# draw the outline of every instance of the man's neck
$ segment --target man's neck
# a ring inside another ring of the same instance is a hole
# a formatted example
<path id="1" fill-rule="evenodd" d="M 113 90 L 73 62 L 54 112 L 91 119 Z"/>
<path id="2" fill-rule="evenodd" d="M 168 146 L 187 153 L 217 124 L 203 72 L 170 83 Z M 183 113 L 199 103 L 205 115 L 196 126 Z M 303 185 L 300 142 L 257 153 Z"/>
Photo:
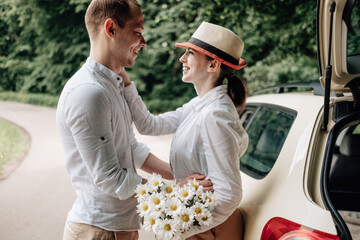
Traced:
<path id="1" fill-rule="evenodd" d="M 120 72 L 122 68 L 117 64 L 116 64 L 114 60 L 111 56 L 111 54 L 109 50 L 110 49 L 103 46 L 105 45 L 99 46 L 96 44 L 91 44 L 90 53 L 90 58 L 98 62 L 108 68 L 112 70 L 113 72 L 118 73 Z"/>

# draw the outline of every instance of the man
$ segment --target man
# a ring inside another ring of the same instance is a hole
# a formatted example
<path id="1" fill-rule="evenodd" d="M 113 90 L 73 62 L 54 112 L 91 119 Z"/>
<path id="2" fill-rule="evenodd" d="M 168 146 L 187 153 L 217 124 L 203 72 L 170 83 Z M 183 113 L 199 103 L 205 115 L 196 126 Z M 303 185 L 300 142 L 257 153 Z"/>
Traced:
<path id="1" fill-rule="evenodd" d="M 72 239 L 138 239 L 138 230 L 140 226 L 140 219 L 136 212 L 136 199 L 132 197 L 137 185 L 147 181 L 136 173 L 136 167 L 148 172 L 157 172 L 167 179 L 173 179 L 169 164 L 162 161 L 150 153 L 146 146 L 136 141 L 133 131 L 131 114 L 123 94 L 124 86 L 123 79 L 118 75 L 127 67 L 133 66 L 139 50 L 146 45 L 142 33 L 144 25 L 141 7 L 135 0 L 93 0 L 88 7 L 85 17 L 85 22 L 90 40 L 90 55 L 86 62 L 65 85 L 59 100 L 56 119 L 59 132 L 65 152 L 66 164 L 77 198 L 68 215 L 63 238 L 67 240 Z M 212 190 L 211 181 L 199 181 L 208 190 Z M 194 174 L 186 179 L 196 178 L 199 180 L 204 179 L 203 175 Z"/>
<path id="2" fill-rule="evenodd" d="M 124 86 L 122 79 L 118 74 L 126 67 L 133 66 L 139 50 L 146 45 L 142 33 L 144 25 L 141 7 L 135 0 L 92 0 L 86 12 L 85 21 L 90 40 L 90 56 L 82 67 L 66 84 L 60 97 L 57 112 L 57 125 L 66 156 L 66 167 L 71 179 L 73 187 L 77 195 L 77 199 L 68 215 L 63 238 L 68 239 L 138 239 L 138 230 L 140 226 L 140 219 L 136 212 L 137 200 L 133 197 L 135 188 L 139 184 L 147 181 L 137 174 L 135 169 L 140 167 L 147 172 L 156 172 L 168 179 L 173 178 L 168 164 L 160 160 L 150 153 L 146 146 L 136 141 L 131 124 L 131 115 L 122 93 Z"/>

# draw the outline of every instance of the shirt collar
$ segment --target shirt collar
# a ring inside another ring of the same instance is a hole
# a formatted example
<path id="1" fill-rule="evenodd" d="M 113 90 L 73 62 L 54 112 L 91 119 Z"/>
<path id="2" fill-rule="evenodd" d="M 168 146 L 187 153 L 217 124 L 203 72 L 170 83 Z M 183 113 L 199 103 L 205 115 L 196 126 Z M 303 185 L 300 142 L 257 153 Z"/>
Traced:
<path id="1" fill-rule="evenodd" d="M 219 94 L 226 94 L 227 90 L 227 86 L 225 85 L 221 85 L 212 89 L 208 92 L 201 98 L 197 97 L 197 98 L 193 106 L 194 110 L 198 112 L 203 108 L 209 103 L 212 102 L 218 98 Z"/>
<path id="2" fill-rule="evenodd" d="M 122 77 L 117 74 L 110 69 L 91 58 L 89 56 L 85 64 L 92 70 L 96 72 L 102 76 L 104 78 L 108 80 L 115 86 L 121 90 L 124 88 L 124 85 Z"/>

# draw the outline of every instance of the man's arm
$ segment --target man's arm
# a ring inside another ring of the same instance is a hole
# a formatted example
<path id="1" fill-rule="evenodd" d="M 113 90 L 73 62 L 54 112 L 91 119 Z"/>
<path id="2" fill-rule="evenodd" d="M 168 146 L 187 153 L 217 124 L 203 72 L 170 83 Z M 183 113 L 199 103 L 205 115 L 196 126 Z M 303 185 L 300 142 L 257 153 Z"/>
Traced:
<path id="1" fill-rule="evenodd" d="M 167 162 L 161 160 L 151 153 L 150 153 L 141 168 L 141 170 L 142 170 L 149 173 L 153 173 L 154 172 L 159 174 L 164 178 L 170 180 L 174 179 L 173 175 L 171 171 L 170 166 Z M 213 185 L 210 179 L 205 179 L 206 176 L 201 174 L 193 174 L 180 181 L 179 184 L 181 187 L 187 183 L 189 181 L 194 179 L 199 182 L 199 184 L 203 186 L 204 187 L 204 191 L 209 191 L 214 192 Z"/>
<path id="2" fill-rule="evenodd" d="M 100 190 L 109 195 L 123 200 L 129 198 L 133 193 L 137 185 L 141 183 L 141 178 L 132 167 L 124 166 L 118 159 L 114 136 L 111 124 L 111 100 L 107 93 L 103 88 L 93 84 L 81 84 L 74 88 L 69 92 L 64 105 L 64 122 L 71 130 L 78 151 L 94 183 Z"/>
<path id="3" fill-rule="evenodd" d="M 149 173 L 153 173 L 154 172 L 159 174 L 164 178 L 170 180 L 174 179 L 173 175 L 171 171 L 170 166 L 167 162 L 161 160 L 157 157 L 151 153 L 150 152 L 144 163 L 141 167 L 140 169 L 144 171 Z"/>

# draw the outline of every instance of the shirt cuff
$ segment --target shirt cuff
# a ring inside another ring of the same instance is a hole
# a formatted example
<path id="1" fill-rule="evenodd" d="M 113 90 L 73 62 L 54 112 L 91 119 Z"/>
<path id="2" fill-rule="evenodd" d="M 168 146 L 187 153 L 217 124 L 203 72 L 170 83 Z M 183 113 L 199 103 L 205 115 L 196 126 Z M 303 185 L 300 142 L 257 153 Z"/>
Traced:
<path id="1" fill-rule="evenodd" d="M 135 168 L 140 168 L 144 163 L 150 152 L 150 149 L 143 143 L 139 142 L 138 141 L 136 145 L 133 149 L 133 153 Z"/>
<path id="2" fill-rule="evenodd" d="M 124 95 L 126 100 L 130 100 L 137 96 L 138 96 L 138 92 L 137 90 L 134 82 L 131 82 L 131 84 L 125 87 L 124 90 Z"/>
<path id="3" fill-rule="evenodd" d="M 117 194 L 120 200 L 125 200 L 129 198 L 135 194 L 135 191 L 138 185 L 142 183 L 142 177 L 135 172 L 132 168 L 128 168 L 127 167 L 126 172 L 127 170 L 126 177 L 118 190 Z"/>

